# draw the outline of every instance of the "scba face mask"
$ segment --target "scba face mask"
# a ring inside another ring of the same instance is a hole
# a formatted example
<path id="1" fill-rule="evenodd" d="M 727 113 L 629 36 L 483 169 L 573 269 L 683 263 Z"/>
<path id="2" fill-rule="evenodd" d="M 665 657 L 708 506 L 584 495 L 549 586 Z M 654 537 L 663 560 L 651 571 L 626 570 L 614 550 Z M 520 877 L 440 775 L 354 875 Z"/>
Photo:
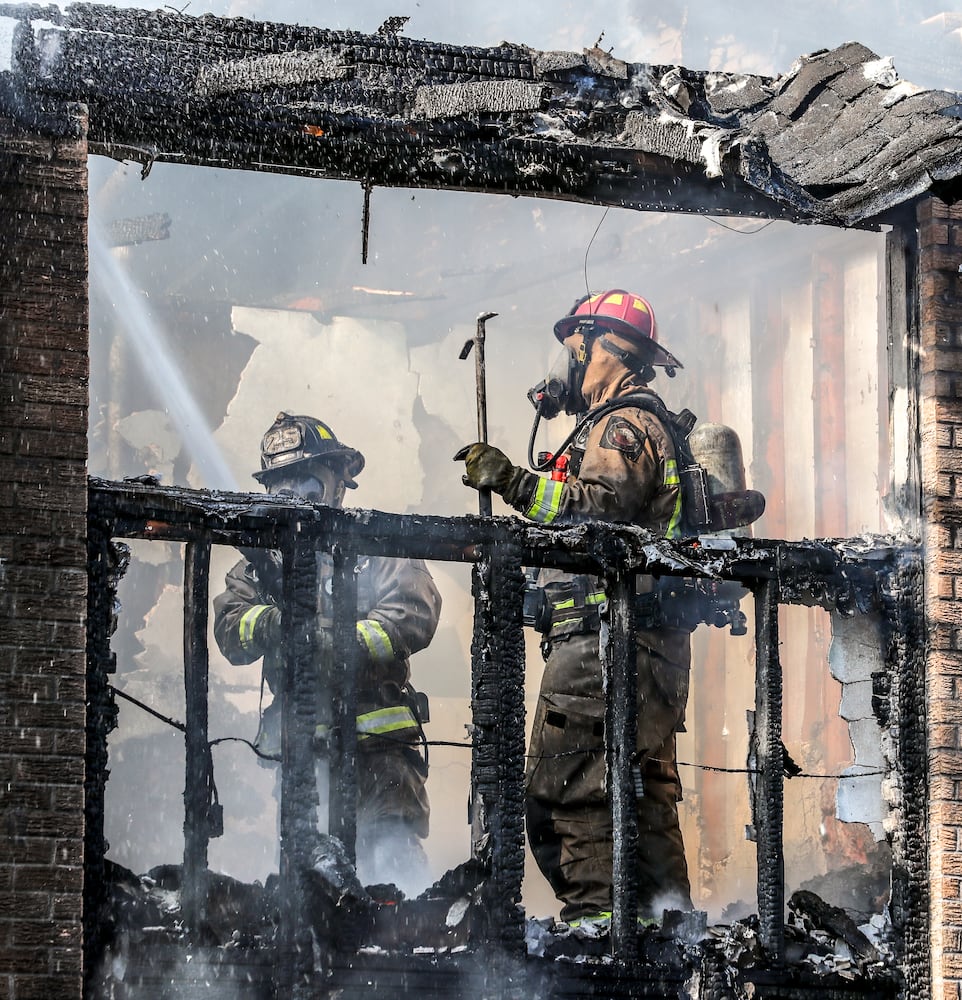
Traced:
<path id="1" fill-rule="evenodd" d="M 325 464 L 317 463 L 310 472 L 300 472 L 292 471 L 286 475 L 279 474 L 272 478 L 268 486 L 269 492 L 276 495 L 287 494 L 295 496 L 315 504 L 322 504 L 333 507 L 340 507 L 343 501 L 345 490 L 344 480 L 336 471 Z"/>
<path id="2" fill-rule="evenodd" d="M 559 356 L 544 380 L 529 390 L 527 395 L 540 417 L 550 420 L 562 412 L 573 416 L 584 412 L 589 408 L 581 392 L 588 361 L 587 343 L 583 341 L 576 349 L 566 347 Z"/>

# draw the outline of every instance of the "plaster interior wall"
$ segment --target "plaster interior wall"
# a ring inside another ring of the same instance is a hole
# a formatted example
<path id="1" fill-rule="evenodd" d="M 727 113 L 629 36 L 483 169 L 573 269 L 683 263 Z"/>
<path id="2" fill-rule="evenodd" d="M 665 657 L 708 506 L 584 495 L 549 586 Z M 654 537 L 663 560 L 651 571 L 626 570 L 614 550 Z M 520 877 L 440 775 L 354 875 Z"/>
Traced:
<path id="1" fill-rule="evenodd" d="M 91 246 L 91 473 L 112 478 L 150 473 L 184 486 L 255 491 L 259 438 L 280 408 L 317 415 L 368 458 L 351 506 L 457 515 L 477 509 L 450 456 L 475 437 L 474 364 L 457 358 L 481 311 L 498 313 L 487 325 L 489 439 L 523 465 L 532 412 L 524 394 L 558 354 L 551 326 L 588 287 L 626 287 L 652 299 L 664 342 L 687 365 L 674 380 L 655 380 L 669 406 L 732 425 L 740 433 L 748 481 L 769 494 L 766 514 L 754 527 L 755 536 L 800 538 L 900 530 L 901 514 L 885 502 L 894 493 L 888 444 L 881 286 L 882 236 L 744 220 L 648 215 L 562 203 L 423 191 L 374 191 L 368 264 L 361 263 L 361 193 L 355 185 L 157 165 L 144 182 L 136 167 L 93 158 L 91 165 L 91 240 L 106 243 L 111 220 L 162 211 L 171 217 L 170 239 L 117 250 Z M 807 775 L 786 786 L 787 886 L 812 885 L 830 901 L 875 909 L 887 869 L 882 798 L 875 763 L 880 736 L 871 719 L 840 707 L 846 673 L 841 645 L 829 670 L 833 627 L 827 612 L 787 607 L 781 612 L 785 745 Z M 746 711 L 754 703 L 751 603 L 747 637 L 702 627 L 696 633 L 687 732 L 678 739 L 684 786 L 683 821 L 696 904 L 717 920 L 754 909 L 754 845 L 747 842 Z M 436 641 L 413 660 L 414 681 L 432 697 L 431 739 L 465 744 L 431 750 L 432 833 L 427 845 L 434 875 L 467 858 L 470 601 L 467 567 L 433 563 L 445 604 Z M 119 729 L 112 735 L 107 834 L 113 859 L 138 872 L 180 859 L 184 744 L 179 732 L 122 702 Z M 153 541 L 134 545 L 133 567 L 122 587 L 117 684 L 163 713 L 183 719 L 181 547 Z M 249 881 L 277 870 L 273 777 L 240 742 L 214 749 L 215 776 L 226 817 L 226 835 L 210 844 L 210 867 Z M 211 638 L 211 736 L 253 737 L 257 727 L 260 666 L 230 667 Z M 525 905 L 535 916 L 555 912 L 555 903 L 535 869 L 525 877 Z M 527 690 L 533 708 L 541 663 L 535 636 L 529 636 Z M 237 553 L 223 548 L 214 553 L 210 587 L 215 594 Z M 553 448 L 568 430 L 562 419 L 544 426 L 538 448 Z M 826 336 L 838 350 L 829 364 L 817 352 Z M 823 418 L 827 400 L 841 418 L 829 427 Z M 495 514 L 512 513 L 495 497 Z"/>

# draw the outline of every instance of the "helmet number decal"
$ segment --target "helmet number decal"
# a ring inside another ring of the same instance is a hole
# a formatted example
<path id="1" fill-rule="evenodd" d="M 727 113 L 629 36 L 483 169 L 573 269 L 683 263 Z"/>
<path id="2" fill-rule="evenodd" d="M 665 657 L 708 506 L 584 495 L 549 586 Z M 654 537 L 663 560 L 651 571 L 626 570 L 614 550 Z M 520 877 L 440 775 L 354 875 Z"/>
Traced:
<path id="1" fill-rule="evenodd" d="M 645 433 L 622 417 L 612 417 L 605 427 L 600 444 L 602 448 L 618 451 L 624 454 L 632 461 L 637 461 L 642 452 L 646 438 Z"/>
<path id="2" fill-rule="evenodd" d="M 303 438 L 299 427 L 295 425 L 287 425 L 271 429 L 265 434 L 262 445 L 262 450 L 265 455 L 275 455 L 293 451 L 301 448 Z"/>

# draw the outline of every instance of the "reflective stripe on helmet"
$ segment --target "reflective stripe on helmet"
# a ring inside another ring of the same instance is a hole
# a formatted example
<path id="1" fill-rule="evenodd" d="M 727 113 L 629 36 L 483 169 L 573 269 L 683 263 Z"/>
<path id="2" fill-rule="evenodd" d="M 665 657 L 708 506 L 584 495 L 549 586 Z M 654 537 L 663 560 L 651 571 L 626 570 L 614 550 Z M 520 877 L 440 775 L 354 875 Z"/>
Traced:
<path id="1" fill-rule="evenodd" d="M 680 479 L 676 462 L 673 458 L 666 461 L 664 483 L 666 487 L 677 487 L 676 499 L 670 520 L 665 533 L 665 537 L 670 539 L 680 537 L 681 533 L 682 501 L 682 492 L 680 486 Z"/>
<path id="2" fill-rule="evenodd" d="M 556 517 L 559 511 L 564 483 L 539 476 L 538 482 L 532 502 L 525 514 L 530 519 L 543 524 L 550 524 Z"/>
<path id="3" fill-rule="evenodd" d="M 271 605 L 258 605 L 249 609 L 241 618 L 238 627 L 239 640 L 242 648 L 249 651 L 252 650 L 254 642 L 254 632 L 256 624 L 261 615 L 272 607 Z"/>
<path id="4" fill-rule="evenodd" d="M 372 619 L 361 619 L 356 624 L 356 633 L 359 640 L 367 650 L 374 662 L 383 662 L 395 659 L 396 655 L 389 636 L 380 622 Z"/>

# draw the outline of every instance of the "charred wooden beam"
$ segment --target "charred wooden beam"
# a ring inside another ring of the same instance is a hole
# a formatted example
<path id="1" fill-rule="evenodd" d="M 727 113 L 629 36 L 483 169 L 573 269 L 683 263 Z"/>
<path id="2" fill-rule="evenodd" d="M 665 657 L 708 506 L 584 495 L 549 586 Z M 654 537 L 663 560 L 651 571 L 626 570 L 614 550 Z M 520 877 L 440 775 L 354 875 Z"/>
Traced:
<path id="1" fill-rule="evenodd" d="M 329 714 L 332 727 L 328 761 L 331 770 L 328 832 L 339 839 L 351 861 L 355 861 L 357 786 L 355 769 L 357 749 L 356 719 L 358 698 L 356 681 L 359 674 L 358 649 L 355 632 L 357 616 L 357 553 L 338 544 L 333 548 L 333 661 L 331 665 L 330 704 L 323 704 Z"/>
<path id="2" fill-rule="evenodd" d="M 520 549 L 501 544 L 488 549 L 471 576 L 476 618 L 472 643 L 472 723 L 474 730 L 472 761 L 472 821 L 475 853 L 487 864 L 490 872 L 482 888 L 489 924 L 485 935 L 494 947 L 489 978 L 497 996 L 506 980 L 506 965 L 523 955 L 524 935 L 520 905 L 524 858 L 524 774 L 525 748 L 523 603 L 524 581 Z"/>
<path id="3" fill-rule="evenodd" d="M 110 636 L 115 632 L 118 585 L 129 564 L 129 547 L 112 540 L 110 522 L 91 520 L 87 532 L 88 574 L 86 631 L 87 637 L 84 808 L 84 860 L 85 870 L 83 906 L 85 979 L 88 986 L 95 975 L 109 927 L 104 915 L 108 900 L 109 881 L 105 873 L 105 858 L 108 847 L 104 829 L 106 783 L 108 778 L 108 735 L 117 726 L 118 708 L 111 692 L 110 675 L 116 672 L 116 658 L 110 648 Z"/>
<path id="4" fill-rule="evenodd" d="M 925 661 L 926 649 L 926 625 L 918 609 L 922 603 L 923 565 L 918 555 L 908 554 L 892 567 L 885 586 L 885 607 L 890 674 L 888 691 L 880 693 L 891 713 L 889 731 L 894 737 L 897 764 L 893 777 L 897 783 L 899 804 L 892 834 L 893 860 L 890 912 L 898 935 L 899 960 L 905 976 L 904 996 L 929 1000 L 933 995 L 927 969 L 930 952 L 929 901 L 929 842 L 927 831 L 929 749 L 926 719 Z"/>
<path id="5" fill-rule="evenodd" d="M 579 52 L 540 52 L 523 45 L 457 46 L 402 37 L 211 17 L 193 18 L 172 11 L 121 10 L 85 3 L 59 8 L 5 3 L 0 15 L 19 19 L 12 70 L 0 76 L 0 110 L 42 129 L 56 104 L 80 101 L 90 109 L 90 150 L 141 161 L 145 174 L 156 160 L 357 180 L 366 186 L 433 187 L 530 195 L 648 210 L 742 215 L 854 226 L 869 225 L 936 186 L 949 199 L 960 187 L 962 147 L 956 95 L 895 88 L 897 77 L 878 72 L 876 55 L 854 43 L 804 59 L 780 79 L 624 62 L 596 47 Z"/>
<path id="6" fill-rule="evenodd" d="M 914 550 L 906 540 L 879 536 L 854 539 L 821 539 L 796 542 L 747 538 L 715 539 L 709 537 L 672 542 L 643 529 L 625 525 L 591 523 L 565 528 L 546 528 L 512 517 L 480 518 L 474 515 L 454 518 L 360 510 L 338 510 L 265 494 L 238 494 L 92 479 L 90 493 L 91 515 L 111 521 L 116 536 L 188 541 L 208 536 L 212 544 L 284 548 L 295 531 L 312 539 L 317 548 L 329 550 L 336 542 L 367 555 L 387 555 L 477 563 L 488 545 L 509 544 L 519 549 L 523 565 L 548 566 L 603 575 L 611 568 L 708 580 L 735 580 L 750 588 L 763 580 L 778 580 L 780 601 L 854 613 L 880 607 L 879 576 Z"/>
<path id="7" fill-rule="evenodd" d="M 602 644 L 605 686 L 605 747 L 613 829 L 613 901 L 611 927 L 612 952 L 627 963 L 637 958 L 638 883 L 636 866 L 638 833 L 636 797 L 639 792 L 633 781 L 635 751 L 637 746 L 637 689 L 635 636 L 633 610 L 635 599 L 634 574 L 616 574 L 606 582 L 610 618 L 604 631 Z"/>
<path id="8" fill-rule="evenodd" d="M 207 643 L 210 544 L 205 542 L 191 542 L 186 547 L 184 577 L 184 628 L 183 637 L 186 708 L 185 724 L 184 857 L 182 910 L 188 934 L 195 943 L 200 943 L 207 917 L 208 845 L 211 834 L 209 807 L 211 803 L 212 761 L 208 733 L 208 675 L 209 661 Z"/>
<path id="9" fill-rule="evenodd" d="M 318 581 L 316 553 L 312 544 L 296 527 L 294 541 L 284 546 L 283 604 L 287 614 L 282 645 L 284 664 L 276 697 L 281 697 L 281 732 L 282 754 L 280 818 L 280 906 L 276 973 L 280 1000 L 292 1000 L 314 973 L 314 947 L 308 908 L 312 854 L 317 838 L 317 798 L 313 745 L 316 721 L 316 677 L 317 647 L 316 624 Z"/>
<path id="10" fill-rule="evenodd" d="M 755 751 L 753 816 L 757 859 L 757 898 L 762 944 L 775 960 L 782 960 L 785 948 L 784 923 L 783 781 L 784 752 L 781 740 L 782 678 L 778 652 L 778 596 L 775 584 L 769 581 L 759 587 L 755 595 L 756 696 L 753 741 Z"/>

